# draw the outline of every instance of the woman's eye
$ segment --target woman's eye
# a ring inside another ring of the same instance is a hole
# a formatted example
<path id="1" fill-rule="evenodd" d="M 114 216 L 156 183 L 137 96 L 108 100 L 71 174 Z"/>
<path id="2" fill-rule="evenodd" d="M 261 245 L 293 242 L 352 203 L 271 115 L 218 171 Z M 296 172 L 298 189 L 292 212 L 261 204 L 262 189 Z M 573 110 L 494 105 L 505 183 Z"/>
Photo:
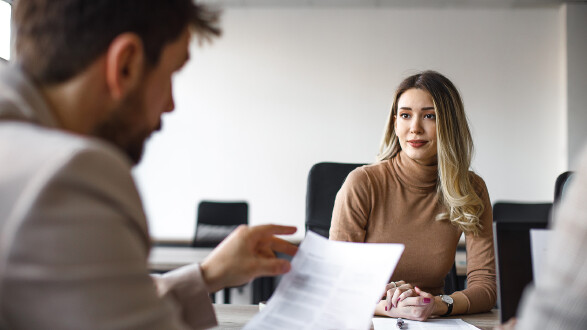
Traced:
<path id="1" fill-rule="evenodd" d="M 401 116 L 400 117 L 404 119 L 405 119 L 409 118 L 409 114 L 403 113 L 399 115 Z"/>
<path id="2" fill-rule="evenodd" d="M 426 117 L 424 118 L 429 119 L 436 119 L 436 115 L 434 114 L 428 114 L 424 116 Z"/>

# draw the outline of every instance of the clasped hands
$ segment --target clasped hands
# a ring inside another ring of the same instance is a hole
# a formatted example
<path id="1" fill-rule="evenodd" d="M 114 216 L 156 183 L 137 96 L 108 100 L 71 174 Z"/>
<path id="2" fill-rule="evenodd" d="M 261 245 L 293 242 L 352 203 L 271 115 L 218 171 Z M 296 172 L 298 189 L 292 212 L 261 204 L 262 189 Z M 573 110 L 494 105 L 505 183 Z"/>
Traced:
<path id="1" fill-rule="evenodd" d="M 434 296 L 404 281 L 398 281 L 387 284 L 381 300 L 376 307 L 376 315 L 383 315 L 393 317 L 398 317 L 420 321 L 424 321 L 430 317 L 434 309 Z"/>

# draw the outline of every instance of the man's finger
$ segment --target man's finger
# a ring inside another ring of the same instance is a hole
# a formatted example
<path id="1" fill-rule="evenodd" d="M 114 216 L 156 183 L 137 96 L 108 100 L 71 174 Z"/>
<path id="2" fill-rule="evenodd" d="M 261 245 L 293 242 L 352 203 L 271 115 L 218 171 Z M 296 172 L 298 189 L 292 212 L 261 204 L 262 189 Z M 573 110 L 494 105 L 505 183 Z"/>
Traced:
<path id="1" fill-rule="evenodd" d="M 257 275 L 254 277 L 263 276 L 274 276 L 283 274 L 289 272 L 291 268 L 291 265 L 289 261 L 282 259 L 275 258 L 273 259 L 264 259 L 259 261 L 257 270 L 256 271 Z"/>
<path id="2" fill-rule="evenodd" d="M 254 226 L 250 227 L 251 234 L 256 237 L 275 235 L 289 235 L 295 233 L 297 230 L 297 228 L 292 226 L 275 225 L 271 224 L 263 225 Z"/>
<path id="3" fill-rule="evenodd" d="M 274 251 L 283 253 L 288 255 L 293 256 L 295 255 L 298 249 L 298 247 L 287 241 L 276 237 L 273 237 L 270 243 L 270 248 Z"/>

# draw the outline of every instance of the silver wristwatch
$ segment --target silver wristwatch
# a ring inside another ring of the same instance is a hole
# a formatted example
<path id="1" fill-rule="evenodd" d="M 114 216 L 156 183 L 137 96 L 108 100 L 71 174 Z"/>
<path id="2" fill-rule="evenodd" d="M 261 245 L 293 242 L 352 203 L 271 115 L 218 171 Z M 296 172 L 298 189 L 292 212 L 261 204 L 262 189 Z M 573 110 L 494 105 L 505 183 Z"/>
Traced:
<path id="1" fill-rule="evenodd" d="M 453 309 L 453 305 L 454 301 L 452 297 L 448 295 L 440 295 L 441 300 L 445 303 L 447 304 L 448 308 L 446 313 L 440 316 L 447 316 L 451 314 Z"/>

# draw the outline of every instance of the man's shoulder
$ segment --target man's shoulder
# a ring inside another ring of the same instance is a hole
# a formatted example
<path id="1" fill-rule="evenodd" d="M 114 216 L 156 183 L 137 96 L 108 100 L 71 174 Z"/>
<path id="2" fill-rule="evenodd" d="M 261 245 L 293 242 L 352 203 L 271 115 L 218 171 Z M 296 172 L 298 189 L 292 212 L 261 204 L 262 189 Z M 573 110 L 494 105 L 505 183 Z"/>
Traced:
<path id="1" fill-rule="evenodd" d="M 84 153 L 96 153 L 103 154 L 104 157 L 117 159 L 122 165 L 130 169 L 132 165 L 129 159 L 121 152 L 113 146 L 97 139 L 67 132 L 57 129 L 48 128 L 22 121 L 0 121 L 0 141 L 4 141 L 0 146 L 0 157 L 9 161 L 8 166 L 12 161 L 21 166 L 27 165 L 35 167 L 46 167 L 49 162 L 62 161 L 66 161 L 77 154 Z"/>
<path id="2" fill-rule="evenodd" d="M 141 201 L 131 174 L 132 164 L 125 155 L 113 146 L 95 139 L 46 128 L 23 122 L 0 122 L 0 159 L 4 160 L 0 176 L 0 222 L 11 222 L 16 226 L 42 217 L 34 216 L 55 208 L 55 200 L 59 200 L 59 212 L 65 216 L 72 213 L 86 214 L 85 218 L 90 219 L 90 215 L 104 214 L 104 220 L 109 217 L 131 219 L 144 237 L 148 232 Z"/>
<path id="3" fill-rule="evenodd" d="M 54 129 L 46 128 L 26 122 L 8 121 L 0 121 L 0 158 L 3 164 L 0 174 L 0 191 L 3 196 L 0 203 L 8 207 L 22 196 L 25 191 L 37 191 L 50 184 L 52 180 L 65 180 L 81 182 L 85 185 L 96 186 L 105 189 L 114 190 L 111 188 L 131 190 L 135 189 L 131 174 L 132 165 L 127 157 L 115 147 L 96 139 L 85 137 Z"/>

